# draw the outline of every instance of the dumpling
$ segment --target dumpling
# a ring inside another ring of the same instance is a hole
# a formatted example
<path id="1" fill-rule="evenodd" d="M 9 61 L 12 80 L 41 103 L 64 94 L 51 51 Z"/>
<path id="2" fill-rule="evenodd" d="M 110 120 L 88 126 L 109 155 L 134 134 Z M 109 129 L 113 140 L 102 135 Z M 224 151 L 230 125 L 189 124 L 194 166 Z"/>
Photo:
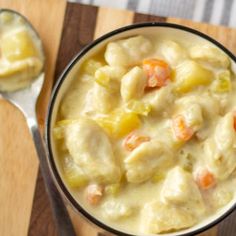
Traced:
<path id="1" fill-rule="evenodd" d="M 146 83 L 146 77 L 144 72 L 141 68 L 136 66 L 137 67 L 132 68 L 129 72 L 124 75 L 121 81 L 121 96 L 124 101 L 128 101 L 131 99 L 142 97 Z"/>
<path id="2" fill-rule="evenodd" d="M 86 94 L 82 104 L 82 114 L 90 117 L 96 115 L 97 112 L 104 113 L 108 113 L 116 107 L 118 103 L 119 99 L 119 86 L 116 81 L 111 81 L 112 85 L 108 85 L 113 87 L 112 88 L 108 88 L 100 85 L 101 84 L 96 83 L 92 84 L 91 87 Z M 78 110 L 79 109 L 75 106 L 73 112 Z M 74 95 L 76 96 L 78 97 L 82 94 L 78 93 Z M 68 96 L 69 98 L 73 95 L 69 94 Z M 72 105 L 76 102 L 72 101 Z M 72 106 L 69 103 L 68 106 Z M 79 90 L 77 91 L 81 90 L 83 89 L 77 89 Z M 77 117 L 79 116 L 78 114 Z"/>
<path id="3" fill-rule="evenodd" d="M 177 166 L 169 171 L 166 178 L 161 191 L 161 197 L 164 202 L 175 205 L 181 205 L 186 208 L 190 210 L 193 215 L 198 216 L 203 214 L 205 210 L 205 207 L 202 198 L 201 194 L 196 184 L 193 179 L 192 175 L 181 168 L 181 167 Z"/>
<path id="4" fill-rule="evenodd" d="M 187 108 L 183 111 L 183 115 L 185 118 L 186 122 L 188 126 L 193 128 L 195 132 L 197 130 L 201 127 L 201 126 L 203 122 L 202 111 L 202 109 L 200 105 L 196 103 L 193 103 Z"/>
<path id="5" fill-rule="evenodd" d="M 228 112 L 224 117 L 220 119 L 216 128 L 214 136 L 215 141 L 219 150 L 224 151 L 226 151 L 231 148 L 236 148 L 236 133 L 234 127 L 234 117 L 232 112 Z"/>
<path id="6" fill-rule="evenodd" d="M 169 84 L 168 86 L 161 87 L 161 88 L 152 92 L 150 92 L 143 97 L 143 101 L 147 102 L 151 107 L 151 111 L 155 113 L 158 113 L 164 111 L 164 110 L 167 111 L 168 107 L 168 105 L 172 103 L 174 99 L 174 96 L 172 92 L 173 87 Z"/>
<path id="7" fill-rule="evenodd" d="M 93 121 L 85 118 L 84 118 L 82 118 L 72 123 L 65 128 L 65 140 L 66 146 L 75 163 L 80 166 L 89 179 L 99 182 L 111 183 L 119 181 L 121 174 L 120 169 L 117 164 L 114 156 L 111 144 L 108 138 L 103 130 Z"/>
<path id="8" fill-rule="evenodd" d="M 198 219 L 205 211 L 205 206 L 199 190 L 192 177 L 191 174 L 183 170 L 181 167 L 177 166 L 169 171 L 166 178 L 161 190 L 161 194 L 160 199 L 150 203 L 146 203 L 142 212 L 142 218 L 145 219 L 143 229 L 144 232 L 153 233 L 161 233 L 166 232 L 172 230 L 177 230 L 185 228 L 190 227 L 196 223 Z"/>
<path id="9" fill-rule="evenodd" d="M 178 106 L 183 107 L 188 107 L 192 105 L 193 104 L 198 104 L 201 106 L 203 114 L 204 117 L 205 115 L 205 118 L 211 118 L 211 117 L 219 115 L 220 111 L 220 106 L 218 100 L 208 95 L 187 95 L 189 96 L 185 96 L 179 99 L 175 102 Z"/>
<path id="10" fill-rule="evenodd" d="M 105 53 L 105 59 L 109 65 L 114 66 L 131 66 L 140 63 L 144 58 L 152 49 L 153 48 L 151 43 L 150 40 L 142 36 L 137 36 L 129 38 L 108 43 Z"/>
<path id="11" fill-rule="evenodd" d="M 236 167 L 236 134 L 233 125 L 233 114 L 230 112 L 221 118 L 217 126 L 213 137 L 209 138 L 206 142 L 204 146 L 204 159 L 209 169 L 214 175 L 217 179 L 226 179 L 233 171 Z"/>
<path id="12" fill-rule="evenodd" d="M 124 67 L 120 66 L 110 66 L 107 65 L 103 66 L 99 68 L 95 71 L 95 79 L 96 77 L 96 72 L 97 74 L 100 73 L 105 74 L 111 79 L 119 80 L 120 81 L 122 77 L 127 71 Z"/>
<path id="13" fill-rule="evenodd" d="M 197 219 L 185 209 L 180 207 L 178 207 L 168 204 L 162 202 L 157 200 L 157 201 L 152 202 L 150 203 L 146 203 L 143 210 L 142 211 L 141 217 L 143 223 L 141 225 L 141 230 L 145 233 L 152 233 L 154 234 L 159 233 L 163 233 L 168 231 L 177 230 L 190 227 L 196 223 Z"/>
<path id="14" fill-rule="evenodd" d="M 212 65 L 218 67 L 228 68 L 230 63 L 229 57 L 224 53 L 220 50 L 214 46 L 206 44 L 204 45 L 197 45 L 191 48 L 190 49 L 189 53 L 191 57 L 192 58 L 203 62 L 207 62 Z"/>
<path id="15" fill-rule="evenodd" d="M 158 173 L 158 169 L 162 171 L 170 166 L 172 162 L 172 154 L 165 145 L 157 141 L 153 140 L 152 141 L 143 143 L 135 149 L 129 155 L 125 160 L 125 166 L 127 181 L 133 183 L 140 183 L 145 181 L 152 177 L 157 171 Z"/>
<path id="16" fill-rule="evenodd" d="M 171 66 L 176 66 L 181 62 L 187 58 L 187 54 L 184 48 L 182 47 L 177 43 L 173 41 L 165 41 L 161 46 L 161 51 L 163 55 L 167 61 Z"/>

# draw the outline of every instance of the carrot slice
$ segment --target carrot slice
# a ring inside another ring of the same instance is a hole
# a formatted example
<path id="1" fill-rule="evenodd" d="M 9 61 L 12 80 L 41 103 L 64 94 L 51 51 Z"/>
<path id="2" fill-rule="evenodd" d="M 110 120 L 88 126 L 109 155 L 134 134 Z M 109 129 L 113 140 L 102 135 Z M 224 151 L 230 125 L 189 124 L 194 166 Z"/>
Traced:
<path id="1" fill-rule="evenodd" d="M 100 201 L 103 195 L 103 187 L 101 185 L 95 184 L 90 184 L 86 189 L 86 200 L 87 200 L 89 204 L 93 205 L 97 205 Z"/>
<path id="2" fill-rule="evenodd" d="M 198 186 L 202 189 L 208 189 L 214 186 L 216 183 L 214 175 L 208 170 L 206 169 L 201 169 L 203 170 L 199 170 L 196 175 L 196 180 L 195 180 Z"/>
<path id="3" fill-rule="evenodd" d="M 132 133 L 129 134 L 125 139 L 123 144 L 124 148 L 128 151 L 132 151 L 144 142 L 146 142 L 150 141 L 150 137 L 136 134 L 132 132 Z"/>
<path id="4" fill-rule="evenodd" d="M 178 115 L 174 117 L 172 121 L 172 125 L 174 133 L 177 138 L 178 139 L 182 141 L 188 141 L 192 137 L 194 133 L 192 128 L 187 126 L 186 122 L 185 121 L 184 116 L 180 115 Z"/>
<path id="5" fill-rule="evenodd" d="M 168 80 L 170 80 L 171 72 L 169 65 L 164 61 L 163 60 L 155 59 L 144 59 L 143 62 L 143 68 L 146 73 L 148 78 L 147 81 L 147 88 L 162 87 L 166 85 L 167 85 Z"/>

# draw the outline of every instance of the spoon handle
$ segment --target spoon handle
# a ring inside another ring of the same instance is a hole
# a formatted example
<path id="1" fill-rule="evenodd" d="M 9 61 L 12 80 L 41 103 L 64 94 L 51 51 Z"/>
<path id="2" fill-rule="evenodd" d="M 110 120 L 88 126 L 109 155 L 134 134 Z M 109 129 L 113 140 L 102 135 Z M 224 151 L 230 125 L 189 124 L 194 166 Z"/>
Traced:
<path id="1" fill-rule="evenodd" d="M 56 187 L 53 181 L 47 161 L 47 158 L 45 148 L 36 122 L 35 119 L 27 119 L 27 122 L 31 132 L 35 146 L 39 159 L 40 163 L 40 167 L 46 189 L 46 191 L 49 197 L 50 202 L 52 209 L 54 220 L 56 224 L 57 231 L 59 236 L 76 236 L 76 234 L 68 213 L 64 203 L 61 196 Z"/>

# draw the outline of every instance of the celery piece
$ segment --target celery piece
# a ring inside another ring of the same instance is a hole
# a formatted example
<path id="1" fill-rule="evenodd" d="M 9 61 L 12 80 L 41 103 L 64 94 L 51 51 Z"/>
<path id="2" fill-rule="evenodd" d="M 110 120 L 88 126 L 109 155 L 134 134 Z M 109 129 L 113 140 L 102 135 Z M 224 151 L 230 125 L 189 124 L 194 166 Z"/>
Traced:
<path id="1" fill-rule="evenodd" d="M 232 87 L 231 82 L 230 76 L 230 72 L 229 70 L 225 70 L 225 71 L 219 73 L 216 80 L 212 83 L 212 87 L 211 88 L 213 92 L 219 93 L 223 93 L 230 92 Z"/>

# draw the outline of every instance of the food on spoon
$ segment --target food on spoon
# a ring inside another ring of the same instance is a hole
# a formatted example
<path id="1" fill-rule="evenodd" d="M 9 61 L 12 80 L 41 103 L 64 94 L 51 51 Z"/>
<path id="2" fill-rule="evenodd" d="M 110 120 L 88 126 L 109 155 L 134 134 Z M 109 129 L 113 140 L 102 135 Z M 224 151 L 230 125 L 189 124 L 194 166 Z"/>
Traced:
<path id="1" fill-rule="evenodd" d="M 14 91 L 25 87 L 31 84 L 32 80 L 38 76 L 42 69 L 44 62 L 44 58 L 42 50 L 42 45 L 36 34 L 29 24 L 25 19 L 15 13 L 11 13 L 2 11 L 0 14 L 0 49 L 1 53 L 0 60 L 0 91 Z"/>

